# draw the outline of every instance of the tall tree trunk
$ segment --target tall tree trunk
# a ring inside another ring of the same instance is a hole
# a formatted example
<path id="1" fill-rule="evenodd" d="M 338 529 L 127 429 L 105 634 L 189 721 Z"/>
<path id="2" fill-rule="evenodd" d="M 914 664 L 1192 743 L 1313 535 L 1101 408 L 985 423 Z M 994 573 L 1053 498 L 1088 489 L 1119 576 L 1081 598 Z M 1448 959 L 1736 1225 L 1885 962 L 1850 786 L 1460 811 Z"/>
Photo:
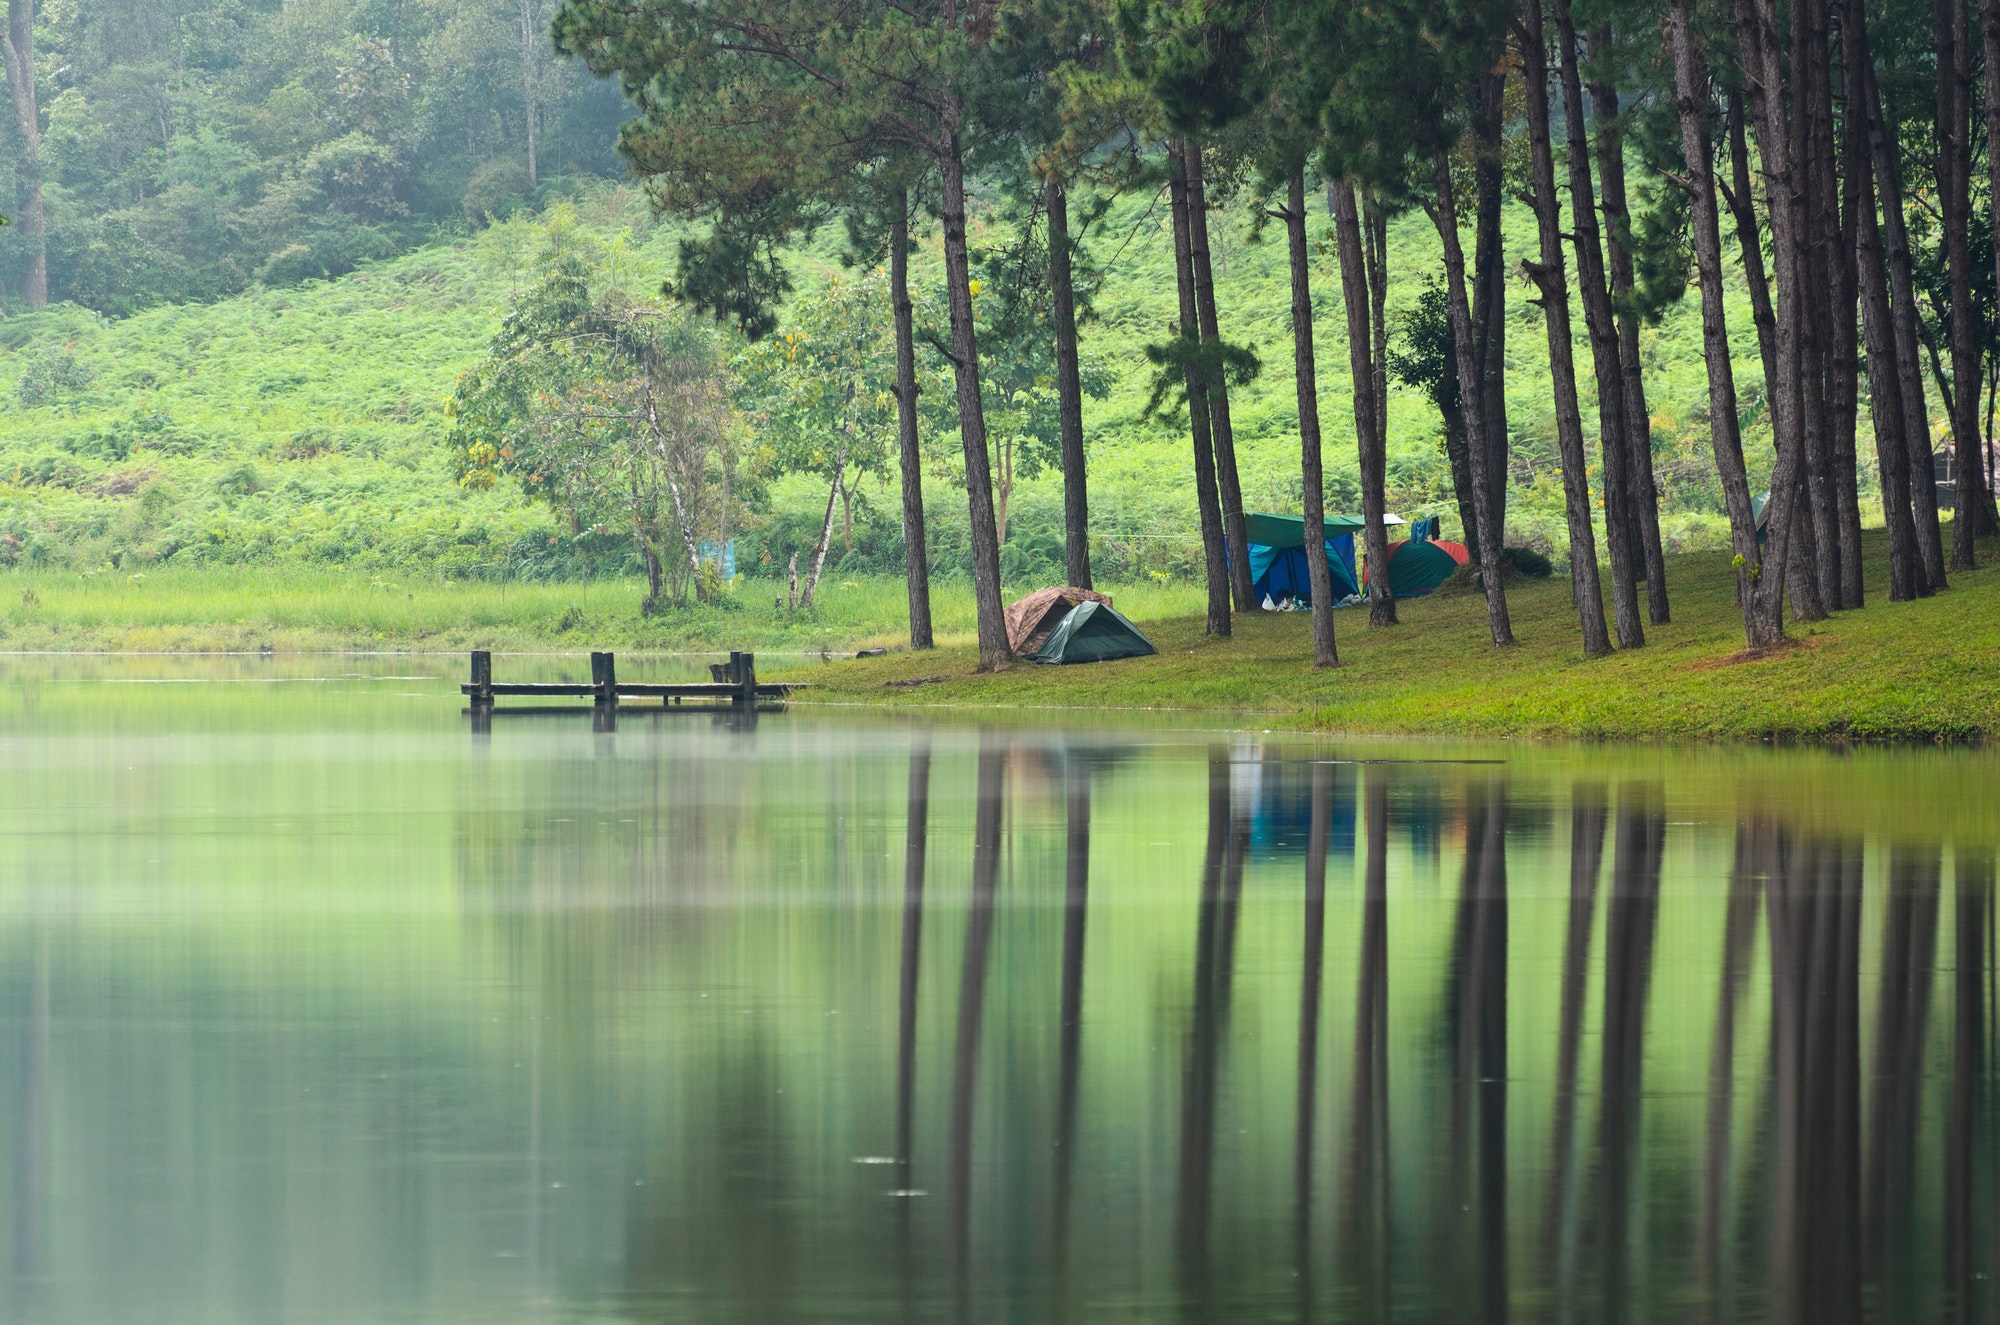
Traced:
<path id="1" fill-rule="evenodd" d="M 942 220 L 956 394 L 967 484 L 980 671 L 996 671 L 1011 658 L 1001 598 L 998 542 L 971 294 L 967 245 L 963 153 L 958 135 L 954 131 L 939 158 L 942 185 Z"/>
<path id="2" fill-rule="evenodd" d="M 538 139 L 540 110 L 535 65 L 535 56 L 541 34 L 533 20 L 533 0 L 520 0 L 520 26 L 521 68 L 528 178 L 531 193 L 538 188 Z"/>
<path id="3" fill-rule="evenodd" d="M 1777 46 L 1774 0 L 1734 0 L 1767 192 L 1777 281 L 1775 308 L 1775 359 L 1777 377 L 1771 389 L 1776 457 L 1772 479 L 1764 568 L 1750 597 L 1755 609 L 1753 647 L 1772 647 L 1783 640 L 1783 600 L 1802 475 L 1803 443 L 1799 384 L 1802 257 L 1796 176 L 1785 112 L 1785 87 Z"/>
<path id="4" fill-rule="evenodd" d="M 1372 362 L 1370 308 L 1363 235 L 1355 189 L 1350 181 L 1340 180 L 1334 184 L 1336 237 L 1346 320 L 1363 510 L 1364 580 L 1370 606 L 1369 623 L 1372 628 L 1398 624 L 1395 605 L 1389 583 L 1385 488 L 1386 458 L 1378 444 L 1382 435 L 1376 420 L 1377 396 Z"/>
<path id="5" fill-rule="evenodd" d="M 1612 299 L 1616 313 L 1625 402 L 1629 508 L 1637 523 L 1632 542 L 1643 562 L 1650 623 L 1658 626 L 1670 621 L 1649 416 L 1639 352 L 1639 313 L 1633 305 L 1636 281 L 1626 184 L 1620 100 L 1616 87 L 1608 80 L 1608 66 L 1588 86 L 1597 133 L 1597 151 Z M 1611 34 L 1605 27 L 1590 39 L 1593 58 L 1601 62 L 1610 60 Z"/>
<path id="6" fill-rule="evenodd" d="M 1231 634 L 1229 570 L 1227 564 L 1223 518 L 1217 492 L 1217 474 L 1210 430 L 1210 413 L 1206 384 L 1198 367 L 1190 360 L 1184 369 L 1193 453 L 1197 502 L 1204 553 L 1208 605 L 1206 629 L 1209 635 L 1225 637 Z M 1183 144 L 1177 140 L 1169 144 L 1169 189 L 1174 234 L 1179 313 L 1178 335 L 1191 346 L 1200 344 L 1199 326 L 1191 250 L 1189 204 Z"/>
<path id="7" fill-rule="evenodd" d="M 893 201 L 890 241 L 890 271 L 896 347 L 898 445 L 911 648 L 919 650 L 933 647 L 922 479 L 922 459 L 919 441 L 912 309 L 908 281 L 909 227 L 907 189 L 898 189 Z"/>
<path id="8" fill-rule="evenodd" d="M 1569 539 L 1572 587 L 1586 657 L 1598 657 L 1610 651 L 1599 578 L 1584 444 L 1574 371 L 1568 290 L 1554 172 L 1548 103 L 1548 61 L 1541 0 L 1524 0 L 1522 55 L 1531 156 L 1534 210 L 1538 220 L 1539 262 L 1523 262 L 1523 268 L 1538 288 L 1547 336 Z"/>
<path id="9" fill-rule="evenodd" d="M 1478 532 L 1478 511 L 1482 495 L 1474 488 L 1473 472 L 1466 439 L 1466 406 L 1458 391 L 1454 369 L 1450 378 L 1434 394 L 1443 425 L 1447 458 L 1451 470 L 1455 500 L 1460 516 L 1465 546 L 1475 552 L 1481 545 Z M 1477 343 L 1477 329 L 1472 332 Z M 1473 351 L 1477 360 L 1478 350 Z"/>
<path id="10" fill-rule="evenodd" d="M 1858 115 L 1862 102 L 1856 91 L 1856 79 L 1843 74 L 1840 154 L 1829 166 L 1838 181 L 1838 223 L 1829 264 L 1832 277 L 1828 399 L 1832 425 L 1832 452 L 1840 549 L 1839 580 L 1843 608 L 1856 609 L 1865 605 L 1865 586 L 1862 557 L 1857 439 L 1860 359 L 1858 320 L 1858 280 L 1859 206 L 1872 206 L 1872 191 L 1867 184 L 1865 115 Z M 1843 71 L 1854 67 L 1843 57 Z M 1842 24 L 1843 52 L 1847 38 Z"/>
<path id="11" fill-rule="evenodd" d="M 1796 541 L 1812 572 L 1811 595 L 1794 593 L 1794 613 L 1802 619 L 1816 619 L 1842 606 L 1838 509 L 1829 393 L 1830 307 L 1828 279 L 1838 232 L 1830 90 L 1823 2 L 1791 5 L 1792 148 L 1800 221 L 1799 235 L 1801 272 L 1811 276 L 1801 282 L 1799 386 L 1806 472 L 1806 493 L 1813 537 Z"/>
<path id="12" fill-rule="evenodd" d="M 1483 412 L 1487 450 L 1484 467 L 1488 492 L 1483 509 L 1493 509 L 1502 525 L 1495 543 L 1504 548 L 1509 463 L 1508 454 L 1509 433 L 1505 392 L 1505 358 L 1507 270 L 1501 226 L 1506 203 L 1503 132 L 1506 119 L 1504 102 L 1507 63 L 1504 50 L 1497 50 L 1477 80 L 1472 132 L 1475 146 L 1474 179 L 1476 202 L 1474 268 L 1471 316 L 1481 374 L 1478 402 L 1464 401 L 1465 409 L 1478 408 Z"/>
<path id="13" fill-rule="evenodd" d="M 1482 368 L 1466 290 L 1465 263 L 1460 237 L 1448 155 L 1440 153 L 1434 161 L 1435 199 L 1433 219 L 1442 243 L 1447 280 L 1447 308 L 1452 328 L 1453 366 L 1463 400 L 1478 398 Z M 1500 539 L 1501 521 L 1492 509 L 1491 489 L 1485 482 L 1484 466 L 1490 462 L 1490 451 L 1484 432 L 1488 421 L 1484 410 L 1475 405 L 1462 411 L 1467 436 L 1465 449 L 1473 469 L 1472 484 L 1481 504 L 1476 520 L 1481 542 L 1473 549 L 1479 561 L 1492 641 L 1497 647 L 1514 643 L 1504 586 L 1504 556 Z"/>
<path id="14" fill-rule="evenodd" d="M 8 0 L 8 27 L 0 45 L 21 142 L 16 174 L 20 213 L 18 224 L 27 259 L 22 288 L 25 303 L 33 309 L 47 304 L 47 268 L 43 202 L 39 157 L 40 132 L 33 43 L 34 0 Z"/>
<path id="15" fill-rule="evenodd" d="M 1875 440 L 1884 517 L 1890 545 L 1890 601 L 1905 601 L 1930 593 L 1920 554 L 1912 510 L 1909 456 L 1904 437 L 1905 418 L 1881 227 L 1877 217 L 1864 77 L 1860 72 L 1870 59 L 1865 29 L 1865 0 L 1848 0 L 1843 26 L 1846 69 L 1850 71 L 1847 142 L 1850 205 L 1856 221 L 1856 253 L 1866 346 L 1871 419 Z"/>
<path id="16" fill-rule="evenodd" d="M 1980 458 L 1979 399 L 1983 365 L 1972 288 L 1969 230 L 1971 221 L 1970 66 L 1965 0 L 1936 0 L 1940 188 L 1949 284 L 1950 353 L 1952 370 L 1951 417 L 1957 475 L 1954 532 L 1950 567 L 1970 570 L 1975 564 L 1975 541 L 1984 507 L 1983 465 Z"/>
<path id="17" fill-rule="evenodd" d="M 1229 580 L 1239 612 L 1254 609 L 1247 538 L 1226 383 L 1219 375 L 1207 384 L 1214 453 L 1229 562 Z M 1183 144 L 1186 167 L 1190 253 L 1201 338 L 1206 343 L 1221 343 L 1211 264 L 1201 145 L 1188 139 Z"/>
<path id="18" fill-rule="evenodd" d="M 1911 258 L 1896 147 L 1889 134 L 1872 60 L 1860 66 L 1880 203 L 1883 244 L 1888 274 L 1912 508 L 1919 552 L 1929 593 L 1948 587 L 1937 500 Z"/>
<path id="19" fill-rule="evenodd" d="M 1615 315 L 1610 300 L 1598 225 L 1578 62 L 1580 55 L 1568 0 L 1554 0 L 1561 92 L 1565 115 L 1573 239 L 1578 262 L 1578 281 L 1592 355 L 1597 387 L 1606 536 L 1610 556 L 1615 623 L 1621 648 L 1643 647 L 1645 638 L 1636 595 L 1638 552 L 1632 545 L 1631 481 L 1628 472 L 1629 442 L 1623 371 Z"/>
<path id="20" fill-rule="evenodd" d="M 1767 399 L 1777 379 L 1775 315 L 1772 310 L 1770 287 L 1759 233 L 1749 158 L 1743 92 L 1734 86 L 1727 92 L 1727 120 L 1730 146 L 1731 184 L 1723 190 L 1731 212 L 1751 303 L 1752 319 L 1757 334 Z"/>
<path id="21" fill-rule="evenodd" d="M 1375 399 L 1376 450 L 1386 460 L 1387 424 L 1387 338 L 1386 293 L 1387 280 L 1386 213 L 1377 201 L 1366 196 L 1359 196 L 1369 297 L 1372 386 Z"/>
<path id="22" fill-rule="evenodd" d="M 1984 50 L 1985 108 L 1989 186 L 1989 206 L 2000 197 L 2000 0 L 1980 0 L 1980 16 Z M 1987 527 L 1979 532 L 2000 532 L 2000 506 L 1996 506 L 1991 432 L 1992 396 L 1989 392 L 1987 442 L 1981 449 L 1984 454 L 1984 488 L 1985 508 L 1981 519 Z M 1996 279 L 2000 279 L 2000 225 L 1992 225 L 1991 230 Z"/>
<path id="23" fill-rule="evenodd" d="M 1060 450 L 1064 481 L 1065 560 L 1067 583 L 1078 588 L 1092 588 L 1088 530 L 1088 499 L 1070 236 L 1065 185 L 1053 178 L 1046 186 L 1052 316 L 1054 321 Z"/>
<path id="24" fill-rule="evenodd" d="M 1752 499 L 1743 453 L 1726 318 L 1726 294 L 1712 151 L 1707 135 L 1706 109 L 1709 103 L 1709 72 L 1690 29 L 1694 0 L 1673 0 L 1668 23 L 1674 64 L 1674 93 L 1691 204 L 1691 228 L 1701 300 L 1704 358 L 1707 370 L 1711 440 L 1729 519 L 1739 604 L 1745 620 L 1746 642 L 1757 643 L 1753 588 L 1761 570 Z"/>
<path id="25" fill-rule="evenodd" d="M 1331 577 L 1324 550 L 1324 488 L 1320 423 L 1318 412 L 1310 278 L 1310 254 L 1306 232 L 1304 170 L 1295 166 L 1287 181 L 1286 224 L 1291 291 L 1291 311 L 1302 466 L 1302 522 L 1310 587 L 1313 669 L 1338 665 Z"/>

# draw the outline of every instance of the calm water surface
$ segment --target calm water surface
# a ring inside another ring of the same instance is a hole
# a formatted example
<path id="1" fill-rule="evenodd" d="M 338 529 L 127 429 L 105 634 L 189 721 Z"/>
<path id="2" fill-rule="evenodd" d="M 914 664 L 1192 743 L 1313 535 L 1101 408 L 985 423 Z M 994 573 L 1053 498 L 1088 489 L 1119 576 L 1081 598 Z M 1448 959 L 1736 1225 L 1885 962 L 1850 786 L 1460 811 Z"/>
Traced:
<path id="1" fill-rule="evenodd" d="M 725 717 L 513 718 L 475 735 L 458 711 L 458 659 L 0 659 L 0 1319 L 25 1322 L 1991 1320 L 1996 1309 L 1994 848 L 2000 841 L 2000 758 L 1989 752 L 1798 752 L 1385 744 L 1147 726 L 1058 727 L 805 709 L 750 725 Z M 502 661 L 510 677 L 579 663 Z"/>

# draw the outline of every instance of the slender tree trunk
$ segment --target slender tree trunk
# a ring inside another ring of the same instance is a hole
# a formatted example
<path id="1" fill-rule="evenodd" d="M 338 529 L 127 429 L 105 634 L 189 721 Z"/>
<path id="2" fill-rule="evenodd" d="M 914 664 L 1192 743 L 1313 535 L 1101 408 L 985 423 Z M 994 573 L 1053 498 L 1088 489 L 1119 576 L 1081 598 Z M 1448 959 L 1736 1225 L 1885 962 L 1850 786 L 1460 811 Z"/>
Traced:
<path id="1" fill-rule="evenodd" d="M 1378 202 L 1362 195 L 1360 201 L 1369 295 L 1372 385 L 1375 401 L 1376 449 L 1386 462 L 1387 424 L 1387 339 L 1386 294 L 1387 279 L 1386 214 Z"/>
<path id="2" fill-rule="evenodd" d="M 1219 377 L 1207 384 L 1214 453 L 1229 560 L 1229 579 L 1238 611 L 1254 609 L 1246 530 L 1226 382 Z M 1190 253 L 1201 338 L 1206 343 L 1221 343 L 1210 256 L 1206 197 L 1202 168 L 1202 150 L 1198 141 L 1184 141 L 1187 184 L 1187 211 L 1190 234 Z"/>
<path id="3" fill-rule="evenodd" d="M 1637 523 L 1632 542 L 1643 562 L 1650 622 L 1656 626 L 1670 621 L 1649 416 L 1639 352 L 1639 313 L 1633 305 L 1636 281 L 1626 184 L 1620 98 L 1614 85 L 1600 78 L 1587 85 L 1597 132 L 1597 151 L 1612 299 L 1615 308 L 1625 401 L 1629 507 Z M 1608 60 L 1612 34 L 1607 27 L 1591 38 L 1592 56 Z"/>
<path id="4" fill-rule="evenodd" d="M 1573 239 L 1578 262 L 1578 282 L 1592 354 L 1597 387 L 1606 536 L 1610 557 L 1615 624 L 1621 648 L 1644 647 L 1645 637 L 1636 594 L 1638 555 L 1629 538 L 1634 525 L 1630 506 L 1632 486 L 1628 471 L 1629 444 L 1623 370 L 1615 317 L 1609 294 L 1597 218 L 1578 62 L 1580 54 L 1567 0 L 1553 0 L 1559 58 L 1558 72 L 1565 115 Z"/>
<path id="5" fill-rule="evenodd" d="M 1225 537 L 1210 430 L 1210 413 L 1206 387 L 1201 371 L 1191 361 L 1184 368 L 1193 452 L 1196 493 L 1205 561 L 1208 607 L 1206 630 L 1209 635 L 1225 637 L 1231 634 L 1229 573 L 1225 551 Z M 1183 340 L 1198 346 L 1200 339 L 1191 250 L 1189 203 L 1183 145 L 1177 140 L 1169 145 L 1169 188 L 1174 234 L 1180 324 L 1177 332 Z"/>
<path id="6" fill-rule="evenodd" d="M 1949 285 L 1950 350 L 1952 371 L 1951 420 L 1958 477 L 1951 568 L 1970 569 L 1975 565 L 1975 541 L 1985 503 L 1978 413 L 1983 366 L 1972 289 L 1970 174 L 1972 166 L 1970 135 L 1970 63 L 1965 0 L 1936 0 L 1934 11 L 1937 27 L 1940 189 Z"/>
<path id="7" fill-rule="evenodd" d="M 1479 401 L 1464 401 L 1464 407 L 1483 411 L 1487 452 L 1484 466 L 1487 500 L 1476 508 L 1493 510 L 1502 523 L 1496 543 L 1504 549 L 1509 463 L 1509 435 L 1505 391 L 1505 360 L 1507 267 L 1501 225 L 1506 202 L 1503 134 L 1506 118 L 1504 101 L 1507 63 L 1503 49 L 1494 51 L 1488 68 L 1478 76 L 1472 127 L 1475 147 L 1474 179 L 1476 200 L 1474 270 L 1471 314 L 1481 373 Z"/>
<path id="8" fill-rule="evenodd" d="M 1914 525 L 1928 593 L 1947 588 L 1947 575 L 1936 498 L 1936 490 L 1911 259 L 1895 142 L 1890 138 L 1871 59 L 1860 67 L 1880 206 L 1882 235 L 1890 289 L 1892 317 Z"/>
<path id="9" fill-rule="evenodd" d="M 33 36 L 34 0 L 8 0 L 8 28 L 0 43 L 21 142 L 16 171 L 20 215 L 16 219 L 27 260 L 22 289 L 25 303 L 33 309 L 47 304 L 47 268 L 43 202 L 39 158 L 40 133 Z"/>
<path id="10" fill-rule="evenodd" d="M 1473 486 L 1471 458 L 1467 449 L 1466 430 L 1467 408 L 1458 392 L 1455 369 L 1446 389 L 1440 388 L 1434 395 L 1443 424 L 1447 456 L 1452 475 L 1455 499 L 1461 521 L 1465 546 L 1475 552 L 1481 546 L 1478 530 L 1478 513 L 1481 495 Z M 1476 326 L 1472 333 L 1477 341 Z M 1478 350 L 1473 351 L 1477 361 Z"/>
<path id="11" fill-rule="evenodd" d="M 1586 657 L 1598 657 L 1610 651 L 1598 571 L 1585 450 L 1574 370 L 1568 289 L 1554 171 L 1548 103 L 1548 61 L 1541 0 L 1524 0 L 1522 54 L 1532 169 L 1533 203 L 1539 230 L 1539 262 L 1523 262 L 1523 268 L 1538 289 L 1546 327 L 1570 548 L 1572 586 Z"/>
<path id="12" fill-rule="evenodd" d="M 1286 223 L 1291 290 L 1291 310 L 1302 465 L 1302 517 L 1311 599 L 1313 669 L 1338 665 L 1331 574 L 1325 557 L 1324 496 L 1321 435 L 1317 396 L 1310 276 L 1310 253 L 1306 232 L 1303 166 L 1293 168 L 1287 182 Z"/>
<path id="13" fill-rule="evenodd" d="M 1881 229 L 1877 216 L 1864 76 L 1860 72 L 1870 59 L 1865 29 L 1865 0 L 1848 0 L 1843 29 L 1846 68 L 1850 71 L 1848 165 L 1850 198 L 1856 221 L 1856 252 L 1867 355 L 1871 420 L 1875 436 L 1880 487 L 1891 560 L 1890 601 L 1905 601 L 1930 593 L 1919 552 L 1912 508 L 1908 450 L 1903 436 L 1906 423 Z"/>
<path id="14" fill-rule="evenodd" d="M 1776 46 L 1774 0 L 1737 0 L 1735 5 L 1767 191 L 1777 278 L 1775 357 L 1777 376 L 1771 391 L 1776 456 L 1766 537 L 1767 555 L 1750 601 L 1755 605 L 1753 647 L 1773 647 L 1783 640 L 1783 598 L 1801 475 L 1804 448 L 1800 413 L 1798 324 L 1801 318 L 1802 280 L 1797 187 L 1785 112 L 1786 87 Z"/>
<path id="15" fill-rule="evenodd" d="M 1984 59 L 1986 137 L 1988 158 L 1989 206 L 2000 197 L 2000 0 L 1979 0 Z M 1996 505 L 1991 436 L 1992 396 L 1989 392 L 1987 437 L 1983 446 L 1985 510 L 1981 518 L 1986 527 L 1982 532 L 2000 532 L 2000 505 Z M 1996 271 L 1996 280 L 2000 280 L 2000 225 L 1992 225 L 1992 256 Z"/>
<path id="16" fill-rule="evenodd" d="M 1726 319 L 1726 293 L 1712 153 L 1705 112 L 1709 102 L 1709 72 L 1690 29 L 1694 0 L 1674 0 L 1668 20 L 1674 67 L 1674 92 L 1691 205 L 1691 228 L 1701 300 L 1704 352 L 1708 380 L 1711 441 L 1730 525 L 1739 604 L 1745 619 L 1746 643 L 1757 643 L 1753 587 L 1761 569 L 1752 498 L 1741 443 L 1740 427 Z"/>
<path id="17" fill-rule="evenodd" d="M 520 28 L 521 68 L 528 178 L 531 192 L 538 188 L 538 138 L 540 109 L 535 64 L 538 42 L 542 35 L 533 20 L 533 0 L 520 0 Z"/>
<path id="18" fill-rule="evenodd" d="M 1465 262 L 1460 237 L 1448 155 L 1440 153 L 1434 160 L 1435 199 L 1433 219 L 1442 243 L 1447 282 L 1447 307 L 1452 328 L 1453 366 L 1463 400 L 1478 398 L 1482 370 L 1466 287 Z M 1491 456 L 1484 430 L 1488 421 L 1483 410 L 1476 406 L 1462 410 L 1467 436 L 1465 450 L 1474 470 L 1471 483 L 1483 506 L 1476 518 L 1481 542 L 1473 549 L 1481 567 L 1481 581 L 1487 603 L 1490 634 L 1495 647 L 1514 643 L 1504 585 L 1504 556 L 1500 539 L 1501 521 L 1491 508 L 1492 496 L 1483 471 Z"/>
<path id="19" fill-rule="evenodd" d="M 807 581 L 799 603 L 800 609 L 810 611 L 815 601 L 816 592 L 830 544 L 837 500 L 843 487 L 846 448 L 844 438 L 838 468 L 830 487 L 822 527 L 809 568 Z"/>
<path id="20" fill-rule="evenodd" d="M 1375 417 L 1377 404 L 1371 349 L 1370 307 L 1362 231 L 1356 194 L 1351 182 L 1340 180 L 1334 185 L 1336 236 L 1345 310 L 1362 496 L 1365 589 L 1370 602 L 1370 627 L 1397 625 L 1396 609 L 1389 584 L 1385 494 L 1386 458 L 1379 446 L 1381 434 Z"/>
<path id="21" fill-rule="evenodd" d="M 908 282 L 909 226 L 907 189 L 898 189 L 894 198 L 890 239 L 891 288 L 895 330 L 896 349 L 898 445 L 911 648 L 933 648 L 933 635 L 928 584 L 928 567 L 922 483 L 922 459 L 919 439 L 912 307 Z"/>
<path id="22" fill-rule="evenodd" d="M 999 551 L 971 294 L 966 234 L 966 208 L 962 146 L 954 131 L 940 157 L 944 251 L 958 412 L 966 473 L 981 672 L 1002 668 L 1010 658 L 1000 587 Z"/>
<path id="23" fill-rule="evenodd" d="M 1812 593 L 1794 595 L 1794 613 L 1802 619 L 1817 619 L 1842 606 L 1837 488 L 1829 391 L 1830 321 L 1829 281 L 1838 232 L 1830 90 L 1823 2 L 1791 5 L 1792 147 L 1797 195 L 1801 271 L 1811 276 L 1801 282 L 1799 387 L 1806 473 L 1806 494 L 1813 538 L 1795 540 L 1812 573 Z"/>
<path id="24" fill-rule="evenodd" d="M 1065 560 L 1067 583 L 1078 588 L 1092 588 L 1088 530 L 1088 499 L 1070 236 L 1065 185 L 1052 178 L 1046 187 L 1052 316 L 1054 323 L 1061 464 L 1064 478 Z"/>
<path id="25" fill-rule="evenodd" d="M 1834 250 L 1830 257 L 1831 299 L 1829 404 L 1832 421 L 1832 449 L 1840 549 L 1839 580 L 1843 608 L 1857 609 L 1865 605 L 1857 441 L 1860 358 L 1858 319 L 1859 206 L 1872 206 L 1872 191 L 1867 184 L 1865 116 L 1856 116 L 1862 102 L 1855 89 L 1856 79 L 1843 74 L 1840 152 L 1833 165 L 1838 179 L 1838 218 Z M 1843 71 L 1853 67 L 1845 57 L 1846 23 L 1842 23 Z"/>
<path id="26" fill-rule="evenodd" d="M 1730 207 L 1757 335 L 1767 398 L 1777 381 L 1775 315 L 1772 309 L 1769 278 L 1765 266 L 1756 212 L 1747 141 L 1745 109 L 1742 90 L 1731 87 L 1726 95 L 1731 164 L 1731 186 L 1724 190 Z"/>

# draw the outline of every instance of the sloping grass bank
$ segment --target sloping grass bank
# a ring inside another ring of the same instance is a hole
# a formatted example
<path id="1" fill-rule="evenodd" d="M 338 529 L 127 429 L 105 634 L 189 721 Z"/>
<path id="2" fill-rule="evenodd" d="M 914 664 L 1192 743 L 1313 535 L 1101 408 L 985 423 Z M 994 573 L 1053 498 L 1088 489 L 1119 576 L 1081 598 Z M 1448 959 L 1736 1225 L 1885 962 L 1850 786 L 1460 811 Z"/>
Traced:
<path id="1" fill-rule="evenodd" d="M 1870 536 L 1869 605 L 1810 626 L 1792 623 L 1799 646 L 1758 660 L 1733 660 L 1743 643 L 1728 564 L 1719 553 L 1671 558 L 1668 571 L 1676 620 L 1650 629 L 1646 648 L 1586 661 L 1581 655 L 1566 578 L 1520 585 L 1509 595 L 1517 646 L 1499 651 L 1490 645 L 1481 598 L 1421 599 L 1400 603 L 1400 626 L 1371 632 L 1361 611 L 1339 613 L 1341 667 L 1316 674 L 1309 670 L 1309 617 L 1305 614 L 1238 614 L 1233 638 L 1208 640 L 1197 615 L 1142 621 L 1160 655 L 1086 667 L 1016 665 L 997 675 L 974 675 L 976 655 L 968 645 L 807 667 L 794 675 L 817 683 L 815 701 L 877 704 L 1213 710 L 1258 714 L 1255 725 L 1363 733 L 1634 739 L 1762 739 L 1810 741 L 1971 741 L 2000 736 L 2000 572 L 1989 567 L 1955 576 L 1949 592 L 1915 604 L 1888 603 L 1882 537 Z"/>

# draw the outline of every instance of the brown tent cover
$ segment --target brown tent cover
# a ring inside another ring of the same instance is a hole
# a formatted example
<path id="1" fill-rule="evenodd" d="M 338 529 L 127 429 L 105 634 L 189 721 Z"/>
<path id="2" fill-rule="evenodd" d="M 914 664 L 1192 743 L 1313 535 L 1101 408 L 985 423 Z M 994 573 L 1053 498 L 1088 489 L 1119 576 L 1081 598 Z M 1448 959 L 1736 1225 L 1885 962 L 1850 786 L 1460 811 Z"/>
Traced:
<path id="1" fill-rule="evenodd" d="M 1020 599 L 1006 609 L 1005 618 L 1010 649 L 1015 655 L 1026 656 L 1035 652 L 1054 628 L 1069 611 L 1086 600 L 1112 606 L 1112 598 L 1090 590 L 1067 586 L 1043 588 Z"/>

